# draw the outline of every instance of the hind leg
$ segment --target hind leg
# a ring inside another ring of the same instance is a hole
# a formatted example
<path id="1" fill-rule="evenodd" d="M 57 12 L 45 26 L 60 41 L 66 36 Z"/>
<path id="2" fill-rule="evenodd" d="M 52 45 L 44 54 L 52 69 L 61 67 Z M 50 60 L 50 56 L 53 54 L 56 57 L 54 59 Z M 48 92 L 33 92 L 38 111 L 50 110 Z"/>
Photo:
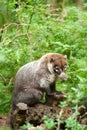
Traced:
<path id="1" fill-rule="evenodd" d="M 40 100 L 42 96 L 42 92 L 39 90 L 33 88 L 31 89 L 25 89 L 25 90 L 20 92 L 16 95 L 13 97 L 13 105 L 12 103 L 13 107 L 14 109 L 18 103 L 24 103 L 28 105 L 28 106 L 32 106 L 40 102 Z"/>

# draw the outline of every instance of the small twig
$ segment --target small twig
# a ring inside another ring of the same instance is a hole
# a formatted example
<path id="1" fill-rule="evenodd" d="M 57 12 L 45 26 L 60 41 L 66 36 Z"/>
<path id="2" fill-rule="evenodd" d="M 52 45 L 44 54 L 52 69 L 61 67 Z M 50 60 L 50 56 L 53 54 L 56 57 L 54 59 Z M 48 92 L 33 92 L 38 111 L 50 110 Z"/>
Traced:
<path id="1" fill-rule="evenodd" d="M 5 83 L 6 81 L 6 80 L 4 76 L 0 73 L 0 77 L 4 80 Z"/>
<path id="2" fill-rule="evenodd" d="M 12 82 L 13 78 L 13 76 L 9 81 L 8 85 L 6 86 L 10 86 Z"/>
<path id="3" fill-rule="evenodd" d="M 35 6 L 33 6 L 33 11 L 30 17 L 30 18 L 27 28 L 27 34 L 30 27 L 31 22 L 34 14 Z"/>
<path id="4" fill-rule="evenodd" d="M 87 116 L 87 111 L 85 114 L 81 116 L 81 119 Z"/>
<path id="5" fill-rule="evenodd" d="M 15 26 L 18 27 L 23 26 L 27 26 L 29 25 L 24 23 L 20 24 L 16 23 L 11 23 L 9 24 L 4 24 L 4 25 L 0 30 L 0 32 L 5 30 L 11 26 Z"/>
<path id="6" fill-rule="evenodd" d="M 27 33 L 19 33 L 21 34 L 17 34 L 12 40 L 12 41 L 16 39 L 17 37 L 26 36 L 27 36 Z"/>
<path id="7" fill-rule="evenodd" d="M 26 36 L 28 35 L 25 33 L 21 34 L 17 34 L 16 37 L 15 35 L 13 39 L 8 42 L 10 43 L 16 39 L 17 37 Z M 2 45 L 4 45 L 5 41 L 9 38 L 7 37 L 2 41 Z M 1 45 L 0 48 L 2 48 Z"/>
<path id="8" fill-rule="evenodd" d="M 57 130 L 60 130 L 60 126 L 61 118 L 63 113 L 63 109 L 62 108 L 59 114 L 59 118 L 56 120 L 58 121 Z"/>
<path id="9" fill-rule="evenodd" d="M 76 104 L 76 109 L 75 113 L 77 114 L 78 112 L 78 104 Z M 76 116 L 75 120 L 76 119 L 77 121 L 78 116 Z"/>

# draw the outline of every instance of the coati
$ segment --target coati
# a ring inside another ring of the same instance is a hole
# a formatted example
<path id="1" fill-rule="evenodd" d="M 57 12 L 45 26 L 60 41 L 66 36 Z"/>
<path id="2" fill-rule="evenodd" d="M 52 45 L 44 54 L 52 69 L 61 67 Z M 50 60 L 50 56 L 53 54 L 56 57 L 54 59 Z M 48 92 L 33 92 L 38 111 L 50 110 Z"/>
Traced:
<path id="1" fill-rule="evenodd" d="M 66 80 L 66 73 L 65 75 L 67 65 L 66 56 L 62 55 L 63 54 L 53 53 L 48 53 L 44 55 L 40 58 L 40 59 L 26 64 L 19 69 L 16 75 L 15 79 L 14 88 L 13 101 L 12 106 L 14 110 L 16 106 L 19 102 L 25 103 L 30 106 L 31 106 L 39 102 L 42 96 L 42 93 L 45 92 L 46 92 L 47 95 L 50 95 L 54 93 L 55 91 L 55 84 L 58 78 L 59 79 Z"/>

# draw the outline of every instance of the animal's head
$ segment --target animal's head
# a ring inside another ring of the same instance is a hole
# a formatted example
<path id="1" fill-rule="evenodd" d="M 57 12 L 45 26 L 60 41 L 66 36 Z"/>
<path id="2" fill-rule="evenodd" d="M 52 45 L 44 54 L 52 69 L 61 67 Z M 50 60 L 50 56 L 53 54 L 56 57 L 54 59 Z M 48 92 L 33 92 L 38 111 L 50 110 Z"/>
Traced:
<path id="1" fill-rule="evenodd" d="M 46 57 L 47 58 L 47 62 L 48 70 L 51 72 L 49 73 L 54 73 L 56 77 L 62 79 L 62 80 L 66 80 L 67 79 L 66 75 L 67 61 L 67 57 L 61 54 L 55 53 L 48 53 Z"/>

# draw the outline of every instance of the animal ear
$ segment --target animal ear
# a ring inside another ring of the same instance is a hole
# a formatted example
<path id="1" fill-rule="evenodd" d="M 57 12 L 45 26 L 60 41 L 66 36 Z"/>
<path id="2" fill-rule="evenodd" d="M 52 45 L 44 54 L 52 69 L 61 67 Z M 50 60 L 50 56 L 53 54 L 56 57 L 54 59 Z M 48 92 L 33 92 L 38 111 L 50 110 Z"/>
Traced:
<path id="1" fill-rule="evenodd" d="M 54 62 L 54 58 L 53 59 L 51 56 L 50 63 Z"/>
<path id="2" fill-rule="evenodd" d="M 64 58 L 67 59 L 67 55 L 64 55 Z"/>

